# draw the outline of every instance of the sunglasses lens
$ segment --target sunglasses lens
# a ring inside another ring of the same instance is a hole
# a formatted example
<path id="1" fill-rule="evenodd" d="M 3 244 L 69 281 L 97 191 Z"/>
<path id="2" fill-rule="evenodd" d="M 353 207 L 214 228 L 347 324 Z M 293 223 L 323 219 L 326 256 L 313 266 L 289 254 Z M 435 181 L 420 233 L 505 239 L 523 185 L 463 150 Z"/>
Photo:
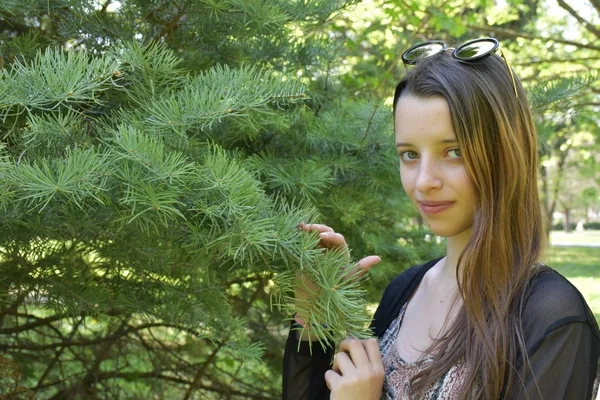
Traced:
<path id="1" fill-rule="evenodd" d="M 405 62 L 410 63 L 414 63 L 421 59 L 426 58 L 439 53 L 444 50 L 444 45 L 440 43 L 428 43 L 410 50 L 404 54 L 403 58 Z"/>
<path id="2" fill-rule="evenodd" d="M 487 54 L 491 52 L 497 48 L 497 43 L 487 40 L 482 40 L 477 42 L 469 43 L 460 47 L 455 51 L 455 57 L 459 59 L 466 60 L 480 57 Z"/>

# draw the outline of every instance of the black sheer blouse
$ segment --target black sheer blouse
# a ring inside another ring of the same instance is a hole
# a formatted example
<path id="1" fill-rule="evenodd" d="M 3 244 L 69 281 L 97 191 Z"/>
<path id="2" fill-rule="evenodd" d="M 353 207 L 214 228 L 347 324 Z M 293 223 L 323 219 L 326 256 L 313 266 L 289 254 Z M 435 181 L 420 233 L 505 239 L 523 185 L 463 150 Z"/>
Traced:
<path id="1" fill-rule="evenodd" d="M 516 384 L 512 391 L 505 396 L 509 399 L 541 399 L 596 400 L 600 375 L 600 331 L 593 315 L 579 291 L 566 279 L 550 268 L 542 266 L 534 277 L 524 311 L 523 326 L 529 358 L 529 373 L 523 377 L 523 385 Z M 285 347 L 283 373 L 283 400 L 320 400 L 329 398 L 329 393 L 323 376 L 329 368 L 335 349 L 333 342 L 324 349 L 317 343 L 313 343 L 311 356 L 307 342 L 301 341 L 299 352 L 296 331 L 290 331 Z M 370 325 L 376 337 L 381 338 L 416 288 L 425 274 L 439 259 L 410 268 L 394 279 L 385 291 L 379 306 Z"/>

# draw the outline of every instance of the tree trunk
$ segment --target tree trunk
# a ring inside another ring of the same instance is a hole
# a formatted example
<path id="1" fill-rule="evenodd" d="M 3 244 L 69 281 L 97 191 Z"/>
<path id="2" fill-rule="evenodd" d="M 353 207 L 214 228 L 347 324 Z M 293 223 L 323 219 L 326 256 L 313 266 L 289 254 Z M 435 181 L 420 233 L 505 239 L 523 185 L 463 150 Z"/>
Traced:
<path id="1" fill-rule="evenodd" d="M 543 207 L 545 219 L 546 233 L 547 237 L 549 237 L 551 229 L 552 229 L 553 217 L 552 215 L 553 211 L 550 204 L 550 200 L 548 179 L 548 171 L 546 166 L 540 165 L 541 187 L 541 203 Z"/>
<path id="2" fill-rule="evenodd" d="M 564 217 L 564 226 L 563 228 L 564 232 L 569 233 L 571 232 L 570 210 L 570 209 L 566 207 L 563 209 Z"/>

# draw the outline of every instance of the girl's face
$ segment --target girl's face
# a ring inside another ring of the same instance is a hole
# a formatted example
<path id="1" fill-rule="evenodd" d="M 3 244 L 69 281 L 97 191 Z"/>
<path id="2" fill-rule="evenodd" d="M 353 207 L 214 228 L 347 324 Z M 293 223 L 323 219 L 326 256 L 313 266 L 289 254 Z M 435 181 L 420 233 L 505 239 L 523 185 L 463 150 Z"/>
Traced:
<path id="1" fill-rule="evenodd" d="M 417 208 L 433 234 L 444 237 L 460 237 L 467 240 L 470 235 L 474 216 L 476 192 L 465 167 L 452 123 L 451 116 L 447 101 L 442 97 L 423 99 L 410 95 L 402 95 L 398 101 L 395 113 L 395 139 L 400 161 L 400 173 L 403 186 L 410 199 Z"/>

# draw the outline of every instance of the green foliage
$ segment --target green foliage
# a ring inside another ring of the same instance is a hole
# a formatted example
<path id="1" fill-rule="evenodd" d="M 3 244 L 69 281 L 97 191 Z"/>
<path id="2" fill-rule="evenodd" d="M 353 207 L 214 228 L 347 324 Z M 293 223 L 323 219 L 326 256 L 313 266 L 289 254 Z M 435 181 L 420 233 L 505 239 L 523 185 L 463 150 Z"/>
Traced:
<path id="1" fill-rule="evenodd" d="M 0 69 L 0 240 L 0 348 L 3 352 L 1 377 L 10 389 L 1 395 L 17 396 L 18 391 L 41 398 L 278 398 L 283 345 L 294 309 L 293 294 L 298 272 L 320 285 L 320 293 L 314 303 L 299 306 L 315 321 L 327 319 L 330 329 L 315 328 L 320 341 L 367 335 L 367 302 L 378 298 L 389 279 L 407 266 L 440 251 L 436 242 L 420 243 L 426 233 L 416 228 L 413 211 L 401 192 L 391 131 L 391 117 L 381 98 L 354 99 L 355 85 L 335 67 L 343 55 L 329 50 L 343 48 L 330 40 L 331 26 L 354 1 L 269 1 L 97 2 L 62 0 L 1 3 L 0 14 L 10 24 L 0 26 L 0 54 L 5 64 Z M 326 223 L 345 234 L 351 246 L 350 254 L 322 253 L 317 238 L 297 231 L 300 221 Z M 341 273 L 362 256 L 376 253 L 385 260 L 371 276 L 344 283 Z M 415 240 L 397 241 L 412 234 Z"/>
<path id="2" fill-rule="evenodd" d="M 65 52 L 49 47 L 44 54 L 39 51 L 31 62 L 16 60 L 12 63 L 9 71 L 2 75 L 2 83 L 6 88 L 0 104 L 3 118 L 9 115 L 30 112 L 34 110 L 47 111 L 55 110 L 62 105 L 76 107 L 82 104 L 97 101 L 98 92 L 106 90 L 109 84 L 113 83 L 113 75 L 119 68 L 119 63 L 109 57 L 93 58 L 84 52 Z"/>
<path id="3" fill-rule="evenodd" d="M 103 171 L 106 166 L 105 158 L 92 149 L 68 151 L 64 158 L 57 160 L 44 160 L 34 163 L 23 163 L 6 171 L 7 184 L 11 187 L 11 205 L 24 208 L 30 211 L 42 212 L 47 205 L 52 202 L 53 207 L 68 207 L 74 205 L 85 211 L 84 203 L 89 200 L 102 204 L 102 200 L 97 196 L 105 187 L 106 180 Z"/>
<path id="4" fill-rule="evenodd" d="M 586 91 L 589 86 L 597 80 L 597 73 L 594 71 L 590 71 L 583 74 L 574 76 L 552 79 L 547 79 L 539 82 L 528 90 L 528 97 L 532 108 L 539 113 L 546 112 L 550 110 L 563 111 L 573 107 L 574 103 L 574 97 L 581 94 Z"/>
<path id="5" fill-rule="evenodd" d="M 171 91 L 180 87 L 184 77 L 184 70 L 179 67 L 182 61 L 174 52 L 162 43 L 154 43 L 144 46 L 137 42 L 126 42 L 116 49 L 111 49 L 110 53 L 116 59 L 121 61 L 119 76 L 123 73 L 126 77 L 123 87 L 127 92 L 132 101 L 144 105 L 147 101 L 162 95 L 167 95 Z"/>

